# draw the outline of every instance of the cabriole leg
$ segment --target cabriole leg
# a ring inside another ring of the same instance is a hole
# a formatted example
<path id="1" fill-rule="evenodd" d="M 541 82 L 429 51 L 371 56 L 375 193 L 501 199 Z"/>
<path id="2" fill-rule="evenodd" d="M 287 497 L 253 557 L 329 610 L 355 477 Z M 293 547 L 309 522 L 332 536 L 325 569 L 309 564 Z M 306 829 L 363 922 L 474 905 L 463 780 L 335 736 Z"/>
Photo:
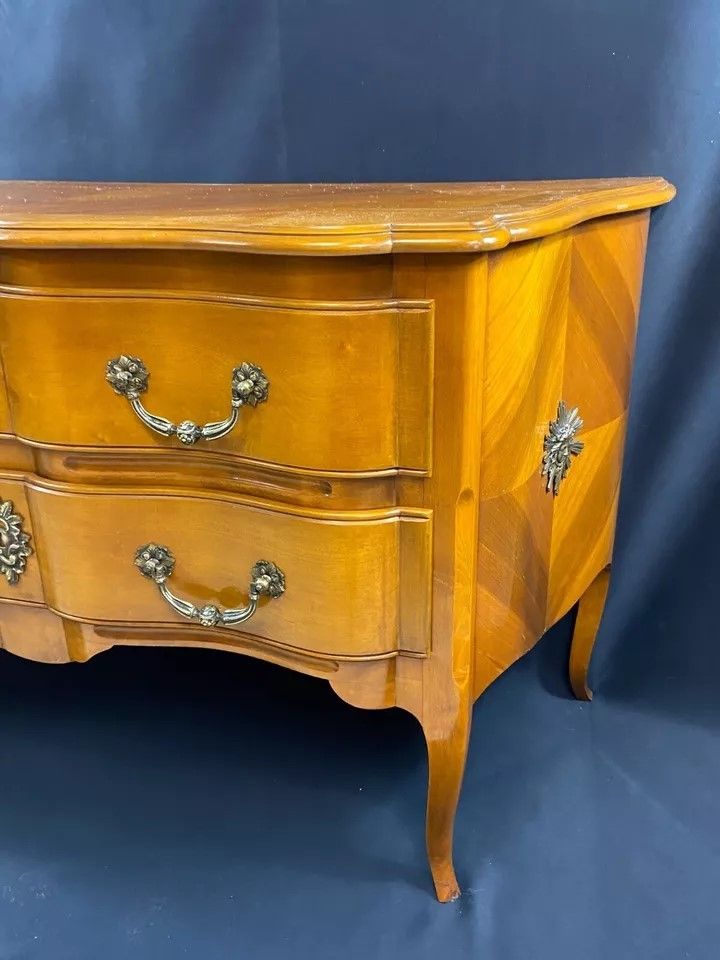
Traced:
<path id="1" fill-rule="evenodd" d="M 569 664 L 570 683 L 575 697 L 582 700 L 592 700 L 592 691 L 588 685 L 588 674 L 592 653 L 602 616 L 608 591 L 610 567 L 606 567 L 597 576 L 579 600 L 572 639 Z"/>
<path id="2" fill-rule="evenodd" d="M 441 903 L 451 901 L 459 897 L 460 891 L 455 874 L 452 855 L 454 822 L 465 766 L 469 738 L 470 712 L 469 707 L 457 713 L 453 726 L 443 732 L 424 726 L 428 752 L 428 785 L 426 835 L 428 857 L 438 899 Z"/>

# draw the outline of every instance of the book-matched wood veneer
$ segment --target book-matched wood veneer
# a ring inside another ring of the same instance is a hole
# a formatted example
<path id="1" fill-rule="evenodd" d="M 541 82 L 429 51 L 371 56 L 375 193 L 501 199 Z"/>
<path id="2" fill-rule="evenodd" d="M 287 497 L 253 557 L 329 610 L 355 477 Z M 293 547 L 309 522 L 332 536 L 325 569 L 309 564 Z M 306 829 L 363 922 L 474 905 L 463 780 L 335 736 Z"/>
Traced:
<path id="1" fill-rule="evenodd" d="M 3 183 L 0 204 L 0 568 L 0 633 L 5 650 L 45 662 L 81 661 L 116 644 L 196 646 L 242 652 L 326 679 L 344 700 L 365 708 L 402 707 L 416 716 L 426 736 L 429 760 L 427 851 L 439 900 L 459 894 L 451 857 L 453 824 L 465 764 L 473 700 L 580 600 L 570 663 L 575 695 L 589 697 L 587 670 L 607 591 L 649 211 L 675 193 L 663 179 L 639 179 L 490 184 L 238 185 Z M 147 374 L 139 394 L 129 380 L 140 359 Z"/>

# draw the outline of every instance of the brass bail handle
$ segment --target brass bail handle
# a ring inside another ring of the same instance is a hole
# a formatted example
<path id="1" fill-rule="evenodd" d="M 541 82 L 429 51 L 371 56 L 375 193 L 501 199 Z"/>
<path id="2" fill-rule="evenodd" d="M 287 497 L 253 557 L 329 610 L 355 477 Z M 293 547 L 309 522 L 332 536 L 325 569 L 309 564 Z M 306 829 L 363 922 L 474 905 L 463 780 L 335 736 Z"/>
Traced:
<path id="1" fill-rule="evenodd" d="M 248 405 L 254 407 L 268 400 L 269 382 L 261 367 L 245 361 L 233 369 L 231 379 L 231 412 L 225 420 L 209 423 L 201 426 L 190 420 L 185 420 L 177 424 L 163 417 L 150 413 L 141 402 L 140 395 L 147 391 L 150 374 L 142 359 L 126 355 L 121 355 L 107 362 L 105 379 L 116 393 L 127 398 L 139 419 L 152 430 L 166 437 L 176 436 L 185 445 L 193 445 L 199 440 L 215 440 L 226 436 L 237 423 L 241 406 Z"/>
<path id="2" fill-rule="evenodd" d="M 176 560 L 168 547 L 152 543 L 138 547 L 133 561 L 143 576 L 154 581 L 158 587 L 160 594 L 175 611 L 186 618 L 207 627 L 236 625 L 250 619 L 257 610 L 259 598 L 263 596 L 277 600 L 285 591 L 285 575 L 274 562 L 262 560 L 257 561 L 251 569 L 247 605 L 240 608 L 222 610 L 211 604 L 200 607 L 173 594 L 167 585 L 167 581 L 172 575 Z"/>

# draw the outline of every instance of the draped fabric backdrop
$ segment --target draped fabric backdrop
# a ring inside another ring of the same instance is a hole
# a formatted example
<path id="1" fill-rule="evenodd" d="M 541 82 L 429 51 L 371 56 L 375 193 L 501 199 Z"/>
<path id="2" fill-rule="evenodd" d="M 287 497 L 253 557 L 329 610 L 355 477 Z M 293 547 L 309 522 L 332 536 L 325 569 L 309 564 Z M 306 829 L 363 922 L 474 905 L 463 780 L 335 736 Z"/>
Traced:
<path id="1" fill-rule="evenodd" d="M 720 743 L 720 645 L 715 607 L 720 584 L 720 177 L 720 6 L 711 0 L 120 0 L 0 0 L 0 178 L 238 181 L 466 180 L 661 175 L 678 185 L 678 198 L 652 218 L 612 589 L 592 671 L 597 697 L 591 707 L 569 701 L 563 674 L 567 632 L 560 627 L 478 702 L 465 791 L 458 816 L 456 865 L 466 892 L 459 904 L 441 908 L 432 901 L 422 845 L 425 762 L 419 730 L 400 712 L 360 713 L 335 700 L 323 684 L 239 657 L 190 651 L 116 650 L 83 667 L 51 667 L 0 657 L 0 958 L 240 957 L 451 958 L 714 958 L 718 934 Z"/>

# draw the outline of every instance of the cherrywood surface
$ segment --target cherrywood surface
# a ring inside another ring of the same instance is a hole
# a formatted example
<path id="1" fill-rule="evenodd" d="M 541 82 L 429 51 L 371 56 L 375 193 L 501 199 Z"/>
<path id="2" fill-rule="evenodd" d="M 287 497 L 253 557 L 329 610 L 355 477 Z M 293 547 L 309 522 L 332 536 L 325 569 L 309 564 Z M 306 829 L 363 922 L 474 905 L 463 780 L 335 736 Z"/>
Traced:
<path id="1" fill-rule="evenodd" d="M 204 448 L 189 452 L 184 449 L 111 449 L 103 450 L 31 444 L 5 436 L 6 451 L 18 464 L 47 478 L 65 481 L 80 480 L 100 485 L 179 486 L 198 485 L 206 489 L 232 492 L 246 497 L 266 497 L 277 501 L 326 509 L 393 506 L 396 501 L 396 470 L 351 473 L 316 473 L 283 465 L 249 463 L 236 456 L 218 454 Z"/>
<path id="2" fill-rule="evenodd" d="M 647 211 L 598 220 L 557 237 L 544 238 L 491 256 L 483 431 L 483 468 L 481 482 L 478 591 L 474 682 L 476 695 L 534 644 L 540 635 L 571 608 L 611 558 L 634 343 L 648 223 Z M 574 461 L 557 497 L 548 496 L 538 470 L 538 455 L 549 420 L 555 416 L 558 398 L 578 407 L 585 423 L 580 435 L 585 448 Z"/>
<path id="3" fill-rule="evenodd" d="M 655 206 L 672 198 L 675 189 L 660 177 L 573 181 L 407 184 L 243 184 L 237 185 L 21 182 L 0 182 L 0 245 L 23 246 L 216 247 L 222 249 L 231 247 L 255 252 L 327 254 L 405 252 L 482 251 L 503 247 L 508 243 L 557 232 L 594 217 Z"/>
<path id="4" fill-rule="evenodd" d="M 602 611 L 614 530 L 649 208 L 670 198 L 674 189 L 659 179 L 524 184 L 205 187 L 177 185 L 5 184 L 0 210 L 0 495 L 15 502 L 36 550 L 17 586 L 0 579 L 0 637 L 6 650 L 45 662 L 82 661 L 117 644 L 200 646 L 257 656 L 328 680 L 340 697 L 362 708 L 402 707 L 419 719 L 428 749 L 427 851 L 438 897 L 449 901 L 460 893 L 452 860 L 453 827 L 467 753 L 473 700 L 580 599 L 569 670 L 576 695 L 587 696 L 586 672 Z M 142 357 L 152 371 L 147 408 L 170 418 L 216 419 L 227 413 L 230 368 L 242 359 L 262 364 L 271 379 L 270 400 L 242 418 L 231 437 L 186 448 L 150 435 L 104 381 L 104 362 L 124 350 Z M 153 540 L 170 546 L 178 560 L 169 586 L 189 601 L 227 606 L 245 602 L 249 567 L 259 558 L 276 561 L 288 575 L 285 596 L 267 602 L 240 628 L 200 628 L 176 615 L 131 563 L 136 546 Z M 540 475 L 544 437 L 561 399 L 580 410 L 583 447 L 554 498 Z"/>
<path id="5" fill-rule="evenodd" d="M 249 624 L 249 632 L 267 641 L 334 658 L 393 655 L 397 650 L 424 655 L 430 644 L 429 608 L 431 514 L 427 511 L 372 511 L 330 514 L 272 504 L 246 504 L 221 494 L 134 489 L 130 491 L 54 484 L 34 479 L 24 485 L 32 521 L 27 526 L 42 547 L 37 556 L 46 602 L 57 613 L 81 620 L 154 624 L 181 620 L 160 595 L 154 583 L 142 577 L 132 562 L 137 548 L 148 542 L 168 546 L 177 560 L 170 584 L 172 591 L 200 606 L 211 602 L 223 608 L 246 604 L 250 569 L 259 559 L 270 559 L 283 569 L 290 587 L 280 599 L 266 603 Z"/>
<path id="6" fill-rule="evenodd" d="M 569 664 L 569 676 L 574 695 L 581 700 L 591 700 L 593 695 L 588 680 L 589 667 L 608 592 L 610 568 L 606 566 L 596 577 L 580 599 L 573 631 Z"/>
<path id="7" fill-rule="evenodd" d="M 106 362 L 123 354 L 141 358 L 150 373 L 149 388 L 140 398 L 147 409 L 176 423 L 190 419 L 200 424 L 222 420 L 229 415 L 232 369 L 245 361 L 261 366 L 270 383 L 268 401 L 241 409 L 239 421 L 226 438 L 201 445 L 215 453 L 239 454 L 245 459 L 328 472 L 381 471 L 398 467 L 425 472 L 431 467 L 433 321 L 431 303 L 390 300 L 369 306 L 365 301 L 315 305 L 312 301 L 242 300 L 233 303 L 166 295 L 162 298 L 130 294 L 116 297 L 87 294 L 70 296 L 19 296 L 5 293 L 0 343 L 14 434 L 37 442 L 78 446 L 157 447 L 191 453 L 176 437 L 165 438 L 142 423 L 126 398 L 118 396 L 105 381 Z M 83 349 L 59 363 L 71 330 Z M 72 417 L 58 416 L 58 410 L 73 410 Z"/>

